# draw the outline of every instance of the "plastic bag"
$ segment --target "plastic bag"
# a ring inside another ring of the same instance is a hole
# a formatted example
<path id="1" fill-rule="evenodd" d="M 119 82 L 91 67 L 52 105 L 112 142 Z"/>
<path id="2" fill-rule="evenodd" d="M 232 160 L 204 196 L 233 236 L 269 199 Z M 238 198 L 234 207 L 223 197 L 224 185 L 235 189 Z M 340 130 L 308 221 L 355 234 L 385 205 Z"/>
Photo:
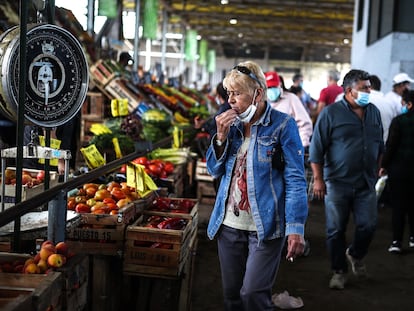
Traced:
<path id="1" fill-rule="evenodd" d="M 388 175 L 383 175 L 385 176 L 382 176 L 378 179 L 376 184 L 375 187 L 377 198 L 381 198 L 380 197 L 385 187 L 387 179 L 388 179 Z"/>

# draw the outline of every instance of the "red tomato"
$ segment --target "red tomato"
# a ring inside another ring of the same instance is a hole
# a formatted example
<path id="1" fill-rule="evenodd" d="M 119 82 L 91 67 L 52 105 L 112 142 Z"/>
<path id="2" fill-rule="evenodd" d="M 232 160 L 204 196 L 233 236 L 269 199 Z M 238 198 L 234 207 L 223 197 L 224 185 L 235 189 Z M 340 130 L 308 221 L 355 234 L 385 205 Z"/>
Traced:
<path id="1" fill-rule="evenodd" d="M 43 181 L 45 177 L 45 173 L 44 170 L 41 170 L 37 173 L 36 178 L 37 180 L 42 181 Z"/>
<path id="2" fill-rule="evenodd" d="M 122 165 L 120 169 L 120 173 L 121 173 L 125 174 L 126 172 L 126 164 Z"/>
<path id="3" fill-rule="evenodd" d="M 139 157 L 133 160 L 132 162 L 136 164 L 140 164 L 146 166 L 148 163 L 148 158 L 144 156 L 140 157 Z"/>
<path id="4" fill-rule="evenodd" d="M 118 201 L 121 199 L 127 198 L 126 197 L 126 196 L 124 192 L 119 188 L 114 188 L 111 192 L 111 194 L 114 199 Z"/>
<path id="5" fill-rule="evenodd" d="M 174 170 L 174 164 L 170 162 L 166 162 L 164 166 L 164 170 L 165 170 L 167 174 L 171 174 Z"/>
<path id="6" fill-rule="evenodd" d="M 75 211 L 78 213 L 90 213 L 90 208 L 87 204 L 83 203 L 78 203 L 75 208 Z"/>
<path id="7" fill-rule="evenodd" d="M 155 164 L 149 164 L 148 167 L 149 172 L 150 170 L 150 174 L 157 176 L 161 175 L 162 169 L 159 165 Z"/>

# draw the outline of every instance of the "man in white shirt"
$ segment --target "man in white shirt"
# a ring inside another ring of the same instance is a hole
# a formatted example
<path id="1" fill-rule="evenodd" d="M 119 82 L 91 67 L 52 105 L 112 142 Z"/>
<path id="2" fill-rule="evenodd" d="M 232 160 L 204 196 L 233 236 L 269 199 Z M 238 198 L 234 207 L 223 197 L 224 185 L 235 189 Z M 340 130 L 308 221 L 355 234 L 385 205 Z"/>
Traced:
<path id="1" fill-rule="evenodd" d="M 414 80 L 407 75 L 409 74 L 404 73 L 400 73 L 396 75 L 395 75 L 393 79 L 393 89 L 385 95 L 385 99 L 386 98 L 391 101 L 393 109 L 394 115 L 394 117 L 400 114 L 401 113 L 402 103 L 402 98 L 401 96 L 405 89 L 409 89 L 410 87 L 410 83 L 414 83 Z"/>
<path id="2" fill-rule="evenodd" d="M 274 71 L 269 72 L 265 73 L 266 81 L 268 89 L 267 98 L 271 106 L 275 109 L 282 112 L 286 113 L 294 118 L 298 127 L 300 137 L 304 148 L 306 149 L 309 147 L 310 141 L 313 131 L 313 126 L 312 121 L 308 113 L 302 103 L 299 97 L 294 94 L 290 92 L 283 92 L 282 86 L 281 84 L 279 75 Z"/>
<path id="3" fill-rule="evenodd" d="M 369 79 L 371 84 L 370 102 L 376 106 L 379 109 L 384 132 L 383 134 L 384 144 L 388 137 L 388 132 L 391 121 L 393 119 L 394 115 L 393 105 L 389 99 L 385 98 L 384 94 L 380 91 L 381 87 L 381 81 L 378 76 L 374 75 L 370 75 Z"/>

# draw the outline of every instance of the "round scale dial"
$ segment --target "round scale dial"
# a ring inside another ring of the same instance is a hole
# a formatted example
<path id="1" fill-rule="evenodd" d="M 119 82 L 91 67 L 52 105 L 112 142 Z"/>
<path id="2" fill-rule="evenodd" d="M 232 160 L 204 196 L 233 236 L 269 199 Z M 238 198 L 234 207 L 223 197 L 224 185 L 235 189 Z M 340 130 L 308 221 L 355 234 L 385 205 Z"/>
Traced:
<path id="1" fill-rule="evenodd" d="M 45 127 L 54 127 L 65 123 L 73 117 L 79 110 L 86 96 L 89 78 L 89 71 L 85 56 L 79 42 L 67 31 L 54 25 L 43 24 L 34 26 L 27 31 L 27 76 L 26 95 L 24 104 L 26 121 Z M 3 65 L 1 73 L 5 73 L 5 80 L 1 83 L 5 101 L 7 102 L 5 115 L 16 116 L 18 103 L 19 69 L 19 43 L 15 41 L 15 44 L 10 44 L 4 56 L 8 62 L 7 71 Z M 11 42 L 17 39 L 15 35 Z M 17 31 L 17 28 L 10 31 Z M 2 38 L 7 39 L 7 35 Z"/>

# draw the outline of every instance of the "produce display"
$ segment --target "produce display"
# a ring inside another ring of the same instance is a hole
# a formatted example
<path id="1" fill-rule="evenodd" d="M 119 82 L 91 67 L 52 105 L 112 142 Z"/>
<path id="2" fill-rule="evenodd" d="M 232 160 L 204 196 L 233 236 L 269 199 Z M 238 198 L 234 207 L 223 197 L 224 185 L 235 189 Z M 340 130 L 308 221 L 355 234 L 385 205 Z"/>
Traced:
<path id="1" fill-rule="evenodd" d="M 165 197 L 157 197 L 148 208 L 149 211 L 159 211 L 163 212 L 182 213 L 190 213 L 192 209 L 196 204 L 196 201 L 193 199 L 188 199 L 184 198 L 180 199 L 176 199 Z"/>
<path id="2" fill-rule="evenodd" d="M 36 170 L 22 170 L 22 185 L 26 186 L 29 188 L 33 187 L 33 186 L 41 184 L 44 180 L 45 176 L 45 172 L 42 170 L 34 171 Z M 14 169 L 6 168 L 5 170 L 5 174 L 4 183 L 7 185 L 15 185 L 16 183 L 16 170 Z"/>
<path id="3" fill-rule="evenodd" d="M 11 273 L 40 274 L 44 274 L 54 270 L 61 267 L 65 264 L 67 260 L 74 256 L 74 253 L 70 251 L 68 245 L 63 241 L 56 244 L 48 240 L 42 243 L 40 249 L 35 256 L 31 256 L 24 261 L 22 259 L 11 262 L 6 261 L 1 263 L 0 268 L 0 272 Z"/>
<path id="4" fill-rule="evenodd" d="M 113 181 L 106 184 L 88 183 L 83 185 L 81 188 L 71 192 L 71 194 L 67 199 L 67 209 L 72 210 L 78 213 L 107 214 L 114 215 L 118 214 L 119 209 L 125 206 L 129 203 L 140 198 L 139 194 L 135 190 L 134 188 L 130 187 L 124 182 L 120 183 Z"/>

